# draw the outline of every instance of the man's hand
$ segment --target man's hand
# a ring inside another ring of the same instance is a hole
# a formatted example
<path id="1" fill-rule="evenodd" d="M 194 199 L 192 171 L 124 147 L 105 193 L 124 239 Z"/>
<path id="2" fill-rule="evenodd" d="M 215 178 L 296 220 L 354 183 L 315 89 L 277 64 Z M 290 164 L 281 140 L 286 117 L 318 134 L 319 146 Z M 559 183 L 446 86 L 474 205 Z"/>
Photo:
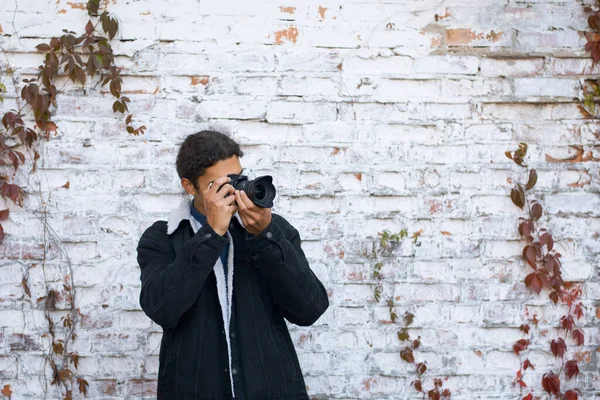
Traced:
<path id="1" fill-rule="evenodd" d="M 257 206 L 247 195 L 244 191 L 235 190 L 235 197 L 238 207 L 238 212 L 246 230 L 251 234 L 255 236 L 261 233 L 271 222 L 271 209 Z"/>
<path id="2" fill-rule="evenodd" d="M 239 209 L 235 203 L 236 197 L 234 194 L 235 190 L 233 186 L 229 184 L 230 178 L 225 175 L 213 181 L 209 188 L 203 191 L 204 207 L 206 214 L 207 222 L 213 229 L 217 233 L 222 236 L 226 233 L 232 216 Z M 224 184 L 222 188 L 219 187 Z"/>

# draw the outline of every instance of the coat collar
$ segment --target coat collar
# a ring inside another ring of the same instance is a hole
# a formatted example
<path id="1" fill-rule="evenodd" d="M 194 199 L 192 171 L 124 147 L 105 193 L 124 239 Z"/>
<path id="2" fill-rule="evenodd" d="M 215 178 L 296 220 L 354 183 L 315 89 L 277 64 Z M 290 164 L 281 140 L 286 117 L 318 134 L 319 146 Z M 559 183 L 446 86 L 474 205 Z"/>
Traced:
<path id="1" fill-rule="evenodd" d="M 173 233 L 178 227 L 182 220 L 189 220 L 191 224 L 192 216 L 190 210 L 192 199 L 186 198 L 180 202 L 179 206 L 172 210 L 169 215 L 167 223 L 167 234 L 169 235 Z M 244 226 L 242 221 L 237 211 L 234 215 L 238 220 L 241 225 Z"/>

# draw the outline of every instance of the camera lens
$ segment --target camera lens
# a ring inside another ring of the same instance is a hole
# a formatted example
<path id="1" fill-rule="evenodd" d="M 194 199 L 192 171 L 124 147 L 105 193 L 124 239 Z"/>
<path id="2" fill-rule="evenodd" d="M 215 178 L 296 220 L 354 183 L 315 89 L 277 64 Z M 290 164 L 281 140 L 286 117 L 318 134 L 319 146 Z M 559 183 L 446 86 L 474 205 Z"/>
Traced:
<path id="1" fill-rule="evenodd" d="M 258 185 L 255 187 L 255 191 L 254 194 L 256 199 L 262 200 L 265 196 L 265 189 L 263 185 Z"/>

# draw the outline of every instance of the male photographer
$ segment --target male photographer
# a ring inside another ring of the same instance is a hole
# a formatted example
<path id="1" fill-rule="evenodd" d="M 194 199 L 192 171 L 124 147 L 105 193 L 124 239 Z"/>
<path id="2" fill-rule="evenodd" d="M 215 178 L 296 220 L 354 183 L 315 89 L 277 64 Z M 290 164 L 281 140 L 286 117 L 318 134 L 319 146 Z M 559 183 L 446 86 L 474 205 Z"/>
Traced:
<path id="1" fill-rule="evenodd" d="M 181 146 L 176 160 L 177 172 L 187 193 L 193 195 L 170 213 L 167 221 L 157 221 L 142 233 L 137 249 L 141 276 L 140 304 L 145 313 L 164 330 L 160 349 L 158 379 L 158 399 L 173 400 L 203 399 L 210 400 L 234 399 L 243 400 L 283 399 L 288 400 L 309 399 L 299 362 L 284 319 L 299 326 L 311 326 L 329 306 L 327 293 L 323 285 L 311 270 L 301 246 L 300 233 L 283 217 L 271 212 L 270 208 L 256 204 L 245 191 L 236 190 L 228 174 L 243 174 L 239 158 L 244 155 L 238 144 L 226 135 L 215 131 L 202 131 L 187 137 Z"/>

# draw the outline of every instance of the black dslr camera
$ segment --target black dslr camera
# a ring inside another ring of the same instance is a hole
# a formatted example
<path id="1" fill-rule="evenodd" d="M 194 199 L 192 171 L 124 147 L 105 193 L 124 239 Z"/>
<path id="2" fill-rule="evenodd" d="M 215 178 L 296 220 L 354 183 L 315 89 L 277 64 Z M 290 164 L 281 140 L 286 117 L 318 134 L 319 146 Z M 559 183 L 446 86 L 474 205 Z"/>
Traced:
<path id="1" fill-rule="evenodd" d="M 231 180 L 229 183 L 237 190 L 244 191 L 248 196 L 257 206 L 265 208 L 271 208 L 273 205 L 273 200 L 276 195 L 276 190 L 272 182 L 272 176 L 268 175 L 258 177 L 250 181 L 246 175 L 234 174 L 229 174 L 228 176 Z M 224 184 L 217 190 L 219 190 L 226 184 Z"/>

